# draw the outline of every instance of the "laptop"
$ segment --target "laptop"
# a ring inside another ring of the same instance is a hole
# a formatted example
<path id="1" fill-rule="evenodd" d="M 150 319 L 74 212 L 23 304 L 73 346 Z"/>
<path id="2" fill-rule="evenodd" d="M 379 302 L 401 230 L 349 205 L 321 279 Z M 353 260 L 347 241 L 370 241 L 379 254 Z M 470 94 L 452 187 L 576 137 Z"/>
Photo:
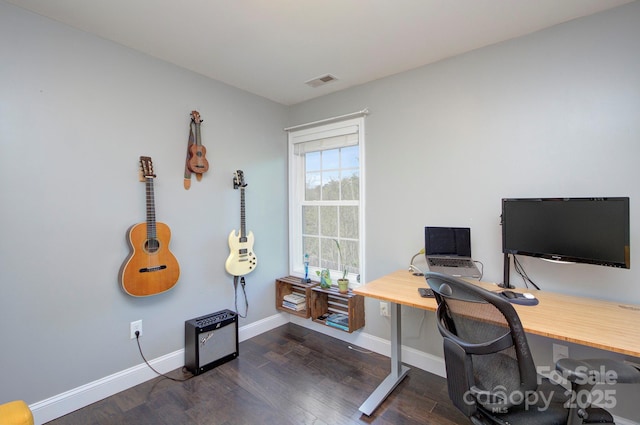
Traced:
<path id="1" fill-rule="evenodd" d="M 470 228 L 456 227 L 425 227 L 425 254 L 428 266 L 430 271 L 442 273 L 457 277 L 480 278 L 481 274 L 478 268 L 472 260 L 471 253 Z"/>

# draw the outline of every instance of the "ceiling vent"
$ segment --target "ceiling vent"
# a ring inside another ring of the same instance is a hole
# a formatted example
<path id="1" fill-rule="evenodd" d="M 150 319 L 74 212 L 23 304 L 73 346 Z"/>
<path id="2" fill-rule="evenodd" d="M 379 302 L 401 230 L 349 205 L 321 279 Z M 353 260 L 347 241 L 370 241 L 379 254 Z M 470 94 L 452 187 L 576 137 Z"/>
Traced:
<path id="1" fill-rule="evenodd" d="M 315 78 L 305 82 L 305 84 L 309 85 L 311 87 L 315 88 L 338 80 L 336 77 L 330 74 L 326 74 L 326 75 L 319 77 Z"/>

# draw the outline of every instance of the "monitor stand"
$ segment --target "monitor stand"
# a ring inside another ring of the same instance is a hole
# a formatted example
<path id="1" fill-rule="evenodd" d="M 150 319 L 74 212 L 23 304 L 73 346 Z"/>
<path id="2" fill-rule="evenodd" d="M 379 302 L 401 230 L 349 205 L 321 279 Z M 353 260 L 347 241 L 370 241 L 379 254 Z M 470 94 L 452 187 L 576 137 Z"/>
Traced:
<path id="1" fill-rule="evenodd" d="M 508 253 L 504 253 L 503 262 L 503 282 L 501 286 L 504 288 L 510 289 L 513 288 L 510 284 L 510 257 Z"/>

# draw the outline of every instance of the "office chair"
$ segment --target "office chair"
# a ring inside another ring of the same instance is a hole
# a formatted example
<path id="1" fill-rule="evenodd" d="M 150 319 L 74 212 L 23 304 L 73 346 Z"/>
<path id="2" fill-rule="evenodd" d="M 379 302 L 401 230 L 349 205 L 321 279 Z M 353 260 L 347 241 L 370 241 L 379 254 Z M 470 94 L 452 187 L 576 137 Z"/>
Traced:
<path id="1" fill-rule="evenodd" d="M 428 284 L 434 292 L 438 305 L 437 314 L 437 326 L 444 339 L 444 353 L 449 395 L 454 405 L 476 425 L 572 425 L 596 423 L 605 424 L 614 424 L 612 416 L 606 410 L 589 405 L 589 394 L 599 378 L 615 376 L 616 382 L 640 383 L 640 372 L 630 365 L 610 359 L 596 359 L 584 360 L 562 359 L 556 365 L 557 371 L 567 380 L 562 385 L 538 374 L 530 352 L 525 332 L 516 311 L 510 303 L 497 294 L 472 284 L 445 274 L 429 272 L 424 275 Z M 602 374 L 602 370 L 613 374 Z"/>

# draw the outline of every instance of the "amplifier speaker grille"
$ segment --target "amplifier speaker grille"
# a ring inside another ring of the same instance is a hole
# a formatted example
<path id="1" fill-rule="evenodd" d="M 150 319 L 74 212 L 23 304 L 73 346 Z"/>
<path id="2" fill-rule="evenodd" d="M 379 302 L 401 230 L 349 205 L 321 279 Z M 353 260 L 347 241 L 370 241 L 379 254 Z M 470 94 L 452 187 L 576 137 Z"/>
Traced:
<path id="1" fill-rule="evenodd" d="M 212 314 L 192 319 L 185 322 L 185 368 L 195 375 L 199 375 L 239 356 L 238 337 L 238 318 L 235 312 L 228 310 L 223 310 Z"/>

